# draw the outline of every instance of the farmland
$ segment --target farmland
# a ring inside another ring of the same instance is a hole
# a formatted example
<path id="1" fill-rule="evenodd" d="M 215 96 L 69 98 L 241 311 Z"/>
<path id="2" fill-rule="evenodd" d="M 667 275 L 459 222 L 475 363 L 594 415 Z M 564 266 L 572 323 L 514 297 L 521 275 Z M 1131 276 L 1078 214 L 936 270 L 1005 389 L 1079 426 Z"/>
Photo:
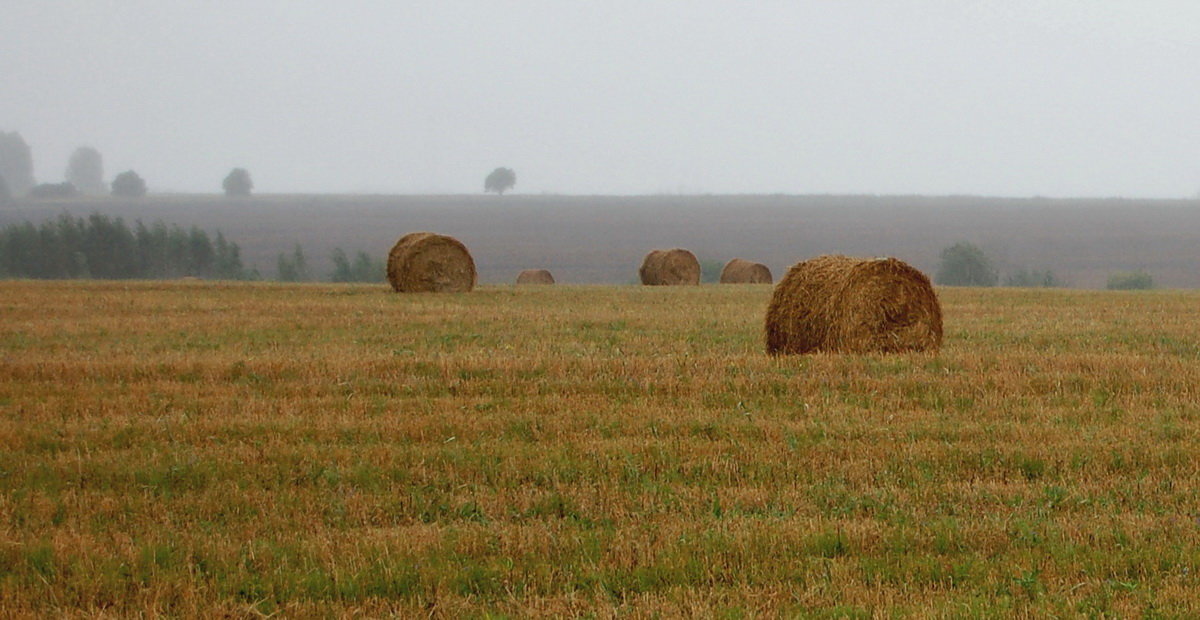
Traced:
<path id="1" fill-rule="evenodd" d="M 240 246 L 247 267 L 257 267 L 267 278 L 275 275 L 276 257 L 301 244 L 318 275 L 328 274 L 330 252 L 335 248 L 383 257 L 403 233 L 426 229 L 459 238 L 472 250 L 483 284 L 508 284 L 525 268 L 548 268 L 559 282 L 582 284 L 625 284 L 633 281 L 643 256 L 653 248 L 686 247 L 701 260 L 723 263 L 736 256 L 764 263 L 778 276 L 795 261 L 826 253 L 897 257 L 932 275 L 937 269 L 941 250 L 962 240 L 980 245 L 1004 275 L 1020 269 L 1051 270 L 1073 288 L 1104 288 L 1109 273 L 1145 269 L 1164 288 L 1200 288 L 1200 253 L 1196 252 L 1200 222 L 1200 200 L 1156 200 L 879 196 L 372 196 L 268 195 L 245 199 L 184 195 L 159 195 L 137 200 L 101 198 L 20 203 L 0 209 L 0 225 L 28 220 L 38 222 L 66 211 L 82 217 L 93 211 L 148 223 L 157 219 L 187 227 L 195 225 L 212 232 L 218 229 Z"/>
<path id="2" fill-rule="evenodd" d="M 1195 615 L 1200 612 L 1200 434 L 1200 293 L 1001 289 L 939 289 L 946 321 L 940 353 L 887 356 L 821 355 L 773 359 L 763 354 L 761 321 L 771 287 L 487 286 L 463 295 L 395 295 L 381 285 L 289 285 L 192 282 L 0 282 L 0 604 L 6 614 L 334 615 L 531 616 L 944 615 Z"/>

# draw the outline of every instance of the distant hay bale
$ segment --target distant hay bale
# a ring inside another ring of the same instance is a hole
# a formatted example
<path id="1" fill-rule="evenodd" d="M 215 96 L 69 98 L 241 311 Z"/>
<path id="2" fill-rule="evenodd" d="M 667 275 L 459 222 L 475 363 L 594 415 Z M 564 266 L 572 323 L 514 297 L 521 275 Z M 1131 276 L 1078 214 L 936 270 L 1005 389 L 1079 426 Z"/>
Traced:
<path id="1" fill-rule="evenodd" d="M 466 247 L 459 241 L 451 237 L 428 232 L 414 232 L 401 237 L 389 254 L 387 268 L 388 281 L 396 292 L 466 292 L 472 290 L 477 280 L 475 264 Z"/>
<path id="2" fill-rule="evenodd" d="M 542 285 L 549 284 L 555 284 L 555 280 L 552 274 L 548 270 L 542 269 L 528 269 L 520 272 L 516 280 L 516 284 L 520 285 L 531 284 L 538 284 Z"/>
<path id="3" fill-rule="evenodd" d="M 904 262 L 894 258 L 866 259 L 826 255 L 795 264 L 776 286 L 766 314 L 766 346 L 768 354 L 798 354 L 822 351 L 850 353 L 923 351 L 939 349 L 942 338 L 942 317 L 939 302 L 927 276 Z"/>
<path id="4" fill-rule="evenodd" d="M 723 284 L 746 283 L 764 283 L 769 284 L 773 282 L 773 278 L 769 268 L 763 264 L 745 260 L 740 258 L 734 258 L 727 263 L 721 273 L 719 282 Z"/>
<path id="5" fill-rule="evenodd" d="M 700 281 L 701 269 L 699 262 L 693 253 L 685 249 L 677 248 L 668 250 L 654 250 L 647 254 L 639 271 L 640 278 L 643 285 L 698 285 Z"/>

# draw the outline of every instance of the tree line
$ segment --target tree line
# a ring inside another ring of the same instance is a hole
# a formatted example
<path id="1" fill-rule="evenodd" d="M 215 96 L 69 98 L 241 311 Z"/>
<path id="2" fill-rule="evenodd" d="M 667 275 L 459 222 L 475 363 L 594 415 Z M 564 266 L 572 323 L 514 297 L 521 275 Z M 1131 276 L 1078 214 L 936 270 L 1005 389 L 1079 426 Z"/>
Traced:
<path id="1" fill-rule="evenodd" d="M 112 218 L 97 212 L 85 218 L 64 214 L 36 225 L 28 221 L 0 228 L 0 278 L 59 279 L 168 279 L 184 277 L 229 280 L 258 280 L 264 278 L 256 268 L 247 268 L 242 261 L 240 247 L 218 231 L 213 236 L 198 227 L 187 229 L 157 221 L 148 226 L 138 219 L 131 228 L 120 217 Z M 326 279 L 333 282 L 382 282 L 385 278 L 385 262 L 362 250 L 351 256 L 340 248 L 334 248 L 330 257 L 334 267 Z M 278 255 L 276 280 L 293 282 L 317 280 L 298 243 L 292 253 Z"/>
<path id="2" fill-rule="evenodd" d="M 57 183 L 46 182 L 38 184 L 34 179 L 32 150 L 19 133 L 0 131 L 0 205 L 22 197 L 37 199 L 63 199 L 72 198 L 80 194 L 99 195 L 110 193 L 114 196 L 138 199 L 147 193 L 147 183 L 135 170 L 128 170 L 115 176 L 110 184 L 105 181 L 103 159 L 99 151 L 91 146 L 79 146 L 71 155 L 65 173 L 65 180 Z M 222 181 L 222 190 L 228 197 L 246 197 L 251 195 L 254 184 L 249 172 L 244 167 L 232 169 Z M 511 168 L 498 167 L 485 178 L 484 191 L 501 195 L 516 184 L 516 174 Z"/>
<path id="3" fill-rule="evenodd" d="M 1000 282 L 1000 275 L 989 257 L 977 246 L 968 242 L 959 242 L 942 250 L 941 264 L 934 280 L 939 284 L 953 286 L 975 286 L 986 287 L 997 286 Z M 1049 269 L 1043 270 L 1020 268 L 1009 274 L 1004 281 L 1005 287 L 1065 287 L 1069 285 Z M 1110 290 L 1154 289 L 1154 278 L 1142 269 L 1130 272 L 1117 272 L 1109 274 L 1106 288 Z"/>
<path id="4" fill-rule="evenodd" d="M 45 182 L 40 184 L 35 181 L 31 148 L 17 132 L 0 132 L 0 204 L 25 196 L 35 199 L 71 198 L 80 194 L 99 195 L 110 193 L 115 196 L 137 198 L 147 194 L 146 181 L 135 171 L 129 170 L 116 175 L 110 184 L 105 181 L 103 159 L 99 151 L 93 147 L 81 146 L 71 154 L 65 173 L 65 180 L 57 183 Z M 234 168 L 223 180 L 222 187 L 228 197 L 249 196 L 254 183 L 245 168 Z"/>
<path id="5" fill-rule="evenodd" d="M 333 249 L 330 257 L 334 267 L 327 280 L 334 282 L 383 282 L 386 277 L 386 265 L 384 261 L 360 250 L 352 260 L 341 247 Z M 296 244 L 291 254 L 280 253 L 277 257 L 276 267 L 277 279 L 286 282 L 294 282 L 311 281 L 316 279 L 309 267 L 307 259 L 300 244 Z"/>
<path id="6" fill-rule="evenodd" d="M 238 244 L 229 242 L 219 230 L 214 237 L 196 227 L 186 230 L 177 225 L 169 226 L 159 220 L 148 226 L 139 220 L 131 228 L 120 218 L 111 218 L 99 213 L 77 218 L 65 213 L 38 226 L 28 222 L 9 225 L 0 230 L 0 276 L 39 279 L 158 279 L 191 276 L 203 278 L 241 280 L 259 278 L 256 271 L 246 269 L 242 262 Z"/>

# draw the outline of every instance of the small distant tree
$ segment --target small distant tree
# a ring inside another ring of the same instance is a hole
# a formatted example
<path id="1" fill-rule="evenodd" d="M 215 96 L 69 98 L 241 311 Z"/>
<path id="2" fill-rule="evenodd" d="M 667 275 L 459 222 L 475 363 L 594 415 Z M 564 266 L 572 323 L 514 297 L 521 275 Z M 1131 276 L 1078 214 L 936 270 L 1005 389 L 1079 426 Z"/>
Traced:
<path id="1" fill-rule="evenodd" d="M 130 197 L 141 197 L 146 194 L 147 188 L 144 179 L 133 170 L 129 170 L 118 174 L 113 180 L 111 186 L 111 192 L 113 196 Z"/>
<path id="2" fill-rule="evenodd" d="M 499 167 L 494 170 L 486 177 L 484 185 L 485 192 L 494 192 L 500 195 L 514 186 L 516 181 L 516 176 L 514 171 L 510 168 Z"/>
<path id="3" fill-rule="evenodd" d="M 19 133 L 14 132 L 8 133 L 0 131 L 0 177 L 4 178 L 11 196 L 18 197 L 26 195 L 35 184 L 33 173 L 31 150 Z"/>
<path id="4" fill-rule="evenodd" d="M 0 204 L 6 204 L 12 201 L 11 193 L 8 187 L 7 183 L 2 175 L 0 175 Z"/>
<path id="5" fill-rule="evenodd" d="M 940 284 L 954 286 L 995 286 L 998 281 L 998 274 L 991 262 L 980 248 L 968 242 L 960 242 L 943 250 L 941 254 L 941 264 L 935 280 Z"/>
<path id="6" fill-rule="evenodd" d="M 241 197 L 250 196 L 253 185 L 249 172 L 243 168 L 234 168 L 224 179 L 222 184 L 225 195 L 231 197 Z"/>
<path id="7" fill-rule="evenodd" d="M 72 184 L 82 193 L 92 195 L 101 195 L 107 193 L 107 187 L 104 180 L 102 155 L 95 148 L 88 146 L 83 146 L 76 149 L 72 154 L 69 160 L 65 175 L 66 180 Z"/>
<path id="8" fill-rule="evenodd" d="M 1152 276 L 1143 270 L 1138 270 L 1131 272 L 1116 272 L 1109 275 L 1107 282 L 1107 289 L 1112 290 L 1140 290 L 1151 289 L 1155 286 Z"/>

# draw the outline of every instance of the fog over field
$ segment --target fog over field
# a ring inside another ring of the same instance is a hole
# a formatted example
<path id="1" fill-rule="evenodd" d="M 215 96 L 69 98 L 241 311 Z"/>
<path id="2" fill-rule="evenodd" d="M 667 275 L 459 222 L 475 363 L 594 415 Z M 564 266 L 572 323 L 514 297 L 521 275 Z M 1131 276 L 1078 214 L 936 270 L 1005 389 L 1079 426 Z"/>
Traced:
<path id="1" fill-rule="evenodd" d="M 1200 66 L 1200 0 L 360 0 L 0 0 L 0 617 L 1007 617 L 1200 618 Z M 637 271 L 649 251 L 678 247 L 699 258 L 702 286 L 641 286 Z M 467 245 L 477 268 L 478 288 L 456 243 L 412 249 L 384 278 L 387 255 L 402 236 L 420 230 L 450 235 Z M 776 283 L 712 284 L 735 256 L 769 266 Z M 897 261 L 816 260 L 784 279 L 789 266 L 822 254 L 897 258 L 931 277 L 937 289 Z M 555 286 L 515 286 L 524 269 L 549 269 Z M 414 279 L 457 292 L 409 293 Z"/>
<path id="2" fill-rule="evenodd" d="M 59 182 L 75 149 L 87 145 L 103 156 L 104 182 L 132 168 L 148 183 L 150 196 L 140 200 L 33 201 L 21 199 L 0 210 L 0 224 L 89 211 L 221 230 L 241 246 L 247 263 L 271 278 L 277 255 L 300 244 L 323 277 L 333 248 L 381 256 L 404 231 L 429 229 L 461 237 L 476 253 L 483 282 L 509 282 L 521 268 L 548 267 L 565 283 L 625 283 L 652 247 L 687 246 L 708 262 L 740 256 L 766 262 L 778 274 L 796 260 L 824 252 L 895 256 L 933 272 L 942 249 L 961 240 L 980 245 L 1004 274 L 1018 269 L 1051 270 L 1073 287 L 1101 287 L 1113 271 L 1145 269 L 1160 287 L 1200 287 L 1196 246 L 1200 181 L 1200 3 L 1178 0 L 1123 2 L 1068 0 L 735 3 L 716 0 L 594 3 L 428 1 L 342 5 L 315 2 L 97 3 L 88 0 L 49 0 L 6 7 L 0 26 L 1 131 L 27 142 L 37 183 Z M 248 169 L 255 198 L 232 202 L 216 196 L 232 168 Z M 501 198 L 483 195 L 484 178 L 499 167 L 515 170 L 515 187 Z"/>
<path id="3" fill-rule="evenodd" d="M 428 229 L 461 238 L 473 253 L 482 283 L 511 283 L 522 268 L 547 268 L 563 283 L 630 283 L 643 257 L 651 248 L 688 247 L 702 260 L 724 262 L 736 256 L 766 263 L 778 278 L 793 262 L 824 253 L 898 257 L 933 275 L 937 270 L 943 248 L 963 240 L 981 246 L 1004 277 L 1019 269 L 1050 270 L 1073 288 L 1104 288 L 1109 273 L 1145 269 L 1160 288 L 1200 288 L 1200 252 L 1196 251 L 1200 219 L 1200 200 L 1072 200 L 891 196 L 688 196 L 573 197 L 569 196 L 350 196 L 278 195 L 236 199 L 201 196 L 148 197 L 136 200 L 88 199 L 20 203 L 0 210 L 0 226 L 25 220 L 39 222 L 65 211 L 82 216 L 95 211 L 147 223 L 158 220 L 221 231 L 241 248 L 246 264 L 273 278 L 277 255 L 301 245 L 321 279 L 330 271 L 329 253 L 338 246 L 352 255 L 363 250 L 382 259 L 402 233 Z"/>
<path id="4" fill-rule="evenodd" d="M 517 192 L 584 194 L 882 194 L 1182 198 L 1200 191 L 1200 27 L 1200 4 L 1187 0 L 1106 1 L 1086 0 L 865 1 L 837 2 L 621 1 L 600 3 L 431 1 L 348 4 L 285 0 L 189 2 L 48 0 L 6 3 L 0 23 L 0 131 L 19 132 L 31 146 L 38 181 L 57 182 L 73 149 L 90 144 L 104 154 L 107 175 L 134 168 L 155 191 L 215 192 L 231 167 L 248 168 L 259 191 L 274 193 L 477 193 L 487 172 L 501 165 L 517 171 Z"/>

